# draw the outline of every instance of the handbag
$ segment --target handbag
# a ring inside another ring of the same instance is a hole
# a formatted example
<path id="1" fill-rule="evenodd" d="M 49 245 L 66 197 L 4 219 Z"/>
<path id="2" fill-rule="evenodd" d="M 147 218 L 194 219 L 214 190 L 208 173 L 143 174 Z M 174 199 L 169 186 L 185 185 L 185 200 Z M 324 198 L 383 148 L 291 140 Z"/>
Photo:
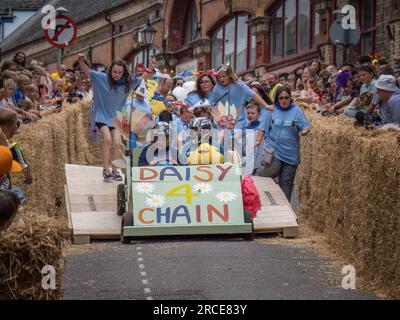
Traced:
<path id="1" fill-rule="evenodd" d="M 263 152 L 261 158 L 261 166 L 256 172 L 258 176 L 266 177 L 275 179 L 274 178 L 278 177 L 281 169 L 282 164 L 281 161 L 276 158 L 274 154 L 275 152 L 273 148 L 269 147 L 267 147 Z"/>

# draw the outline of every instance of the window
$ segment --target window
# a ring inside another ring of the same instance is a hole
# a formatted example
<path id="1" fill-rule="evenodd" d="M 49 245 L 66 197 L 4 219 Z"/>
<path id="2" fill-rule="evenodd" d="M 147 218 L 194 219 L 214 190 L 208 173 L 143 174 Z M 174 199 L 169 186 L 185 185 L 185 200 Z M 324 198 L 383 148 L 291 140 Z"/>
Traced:
<path id="1" fill-rule="evenodd" d="M 310 40 L 309 42 L 310 36 L 311 25 L 310 22 L 310 1 L 308 0 L 299 0 L 299 5 L 298 28 L 298 45 L 299 51 L 307 50 L 310 46 Z"/>
<path id="2" fill-rule="evenodd" d="M 277 2 L 274 10 L 271 14 L 271 42 L 272 60 L 277 60 L 282 58 L 291 56 L 310 49 L 317 44 L 317 38 L 319 41 L 319 14 L 313 11 L 314 7 L 310 5 L 310 0 L 281 0 Z M 310 18 L 313 16 L 314 21 L 318 21 L 318 24 L 312 24 Z"/>
<path id="3" fill-rule="evenodd" d="M 321 29 L 320 22 L 321 16 L 320 12 L 321 8 L 321 4 L 318 3 L 313 5 L 312 12 L 314 12 L 313 23 L 313 32 L 311 33 L 312 35 L 312 46 L 315 47 L 318 45 L 319 45 L 320 39 Z"/>
<path id="4" fill-rule="evenodd" d="M 376 23 L 375 15 L 377 14 L 375 10 L 376 6 L 375 0 L 361 0 L 360 3 L 361 13 L 360 11 L 361 17 L 360 21 L 361 23 L 361 28 L 362 32 L 361 39 L 361 53 L 366 55 L 371 52 L 375 52 Z"/>
<path id="5" fill-rule="evenodd" d="M 285 32 L 284 36 L 285 42 L 285 56 L 289 56 L 295 53 L 296 53 L 296 36 L 297 38 L 296 31 L 296 0 L 286 0 L 285 3 L 285 29 L 284 27 Z"/>
<path id="6" fill-rule="evenodd" d="M 256 37 L 257 36 L 253 35 L 251 37 L 251 44 L 250 61 L 250 65 L 252 66 L 256 64 Z"/>
<path id="7" fill-rule="evenodd" d="M 196 6 L 194 1 L 192 1 L 188 10 L 188 14 L 186 15 L 187 19 L 186 18 L 185 33 L 185 45 L 191 42 L 196 39 L 195 38 L 197 34 L 198 18 L 197 13 Z"/>
<path id="8" fill-rule="evenodd" d="M 256 38 L 250 34 L 250 27 L 247 25 L 248 15 L 238 15 L 225 22 L 221 27 L 216 30 L 212 36 L 212 64 L 214 69 L 225 63 L 230 63 L 237 72 L 241 72 L 245 71 L 255 64 L 256 48 Z"/>
<path id="9" fill-rule="evenodd" d="M 273 16 L 272 17 L 272 38 L 271 36 L 272 42 L 272 58 L 274 59 L 281 58 L 283 53 L 282 48 L 282 44 L 283 34 L 282 30 L 283 14 L 282 6 L 280 6 L 275 12 Z"/>
<path id="10" fill-rule="evenodd" d="M 223 61 L 222 57 L 223 47 L 223 38 L 224 40 L 223 33 L 223 29 L 220 29 L 219 31 L 215 33 L 212 39 L 212 44 L 213 48 L 212 55 L 213 53 L 212 60 L 215 67 L 222 65 Z"/>

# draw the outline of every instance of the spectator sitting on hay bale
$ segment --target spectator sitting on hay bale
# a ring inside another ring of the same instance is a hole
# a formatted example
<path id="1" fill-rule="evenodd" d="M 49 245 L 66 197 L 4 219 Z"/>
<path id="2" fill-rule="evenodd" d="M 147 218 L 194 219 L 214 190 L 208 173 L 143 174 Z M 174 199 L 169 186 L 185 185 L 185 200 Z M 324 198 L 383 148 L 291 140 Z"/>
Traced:
<path id="1" fill-rule="evenodd" d="M 366 113 L 368 112 L 372 112 L 379 103 L 379 97 L 377 93 L 375 85 L 377 80 L 376 79 L 376 71 L 373 66 L 368 64 L 364 64 L 358 68 L 358 72 L 360 79 L 363 84 L 361 88 L 360 95 L 366 92 L 369 92 L 373 94 L 372 102 L 368 105 L 362 105 L 359 98 L 354 99 L 350 104 L 344 111 L 344 116 L 355 118 L 355 115 L 360 112 Z"/>
<path id="2" fill-rule="evenodd" d="M 11 152 L 8 147 L 4 146 L 0 146 L 0 190 L 15 191 L 12 188 L 11 182 L 10 173 L 18 173 L 22 171 L 22 168 L 20 164 L 13 160 L 13 157 Z M 17 192 L 13 192 L 18 196 L 19 196 L 18 190 Z"/>
<path id="3" fill-rule="evenodd" d="M 9 148 L 12 153 L 12 158 L 22 166 L 25 177 L 25 184 L 32 184 L 33 179 L 26 158 L 22 149 L 18 143 L 11 141 L 19 127 L 16 113 L 8 109 L 4 109 L 0 111 L 0 127 L 6 138 L 7 142 Z M 23 192 L 18 189 L 13 189 L 18 195 L 22 203 L 26 200 Z M 11 188 L 11 179 L 10 182 L 10 190 Z"/>
<path id="4" fill-rule="evenodd" d="M 376 84 L 377 92 L 380 98 L 379 113 L 381 117 L 384 124 L 396 123 L 400 124 L 400 90 L 396 84 L 396 80 L 393 76 L 389 75 L 382 75 L 378 80 Z"/>

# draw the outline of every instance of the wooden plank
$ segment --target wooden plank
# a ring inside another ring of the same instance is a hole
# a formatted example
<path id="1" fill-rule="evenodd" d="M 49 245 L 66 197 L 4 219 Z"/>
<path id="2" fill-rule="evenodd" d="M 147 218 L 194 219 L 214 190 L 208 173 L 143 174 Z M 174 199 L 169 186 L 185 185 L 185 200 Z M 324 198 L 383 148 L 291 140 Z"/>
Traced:
<path id="1" fill-rule="evenodd" d="M 297 216 L 291 206 L 289 202 L 278 184 L 275 183 L 273 179 L 263 177 L 253 176 L 252 178 L 259 193 L 262 207 L 275 206 L 288 206 L 292 214 L 297 221 Z"/>
<path id="2" fill-rule="evenodd" d="M 293 214 L 290 206 L 286 205 L 287 206 L 277 206 L 263 207 L 261 211 L 258 215 L 254 220 L 254 227 L 256 233 L 274 233 L 278 232 L 283 233 L 284 237 L 298 237 L 298 226 L 296 218 Z"/>
<path id="3" fill-rule="evenodd" d="M 102 168 L 100 167 L 90 166 L 72 165 L 66 164 L 65 167 L 66 175 L 71 178 L 76 177 L 83 177 L 81 176 L 97 177 L 97 176 L 101 179 L 102 172 Z"/>
<path id="4" fill-rule="evenodd" d="M 117 190 L 119 183 L 116 182 L 110 183 L 99 182 L 90 184 L 82 182 L 83 183 L 76 183 L 72 184 L 68 182 L 68 190 L 70 195 L 98 195 L 117 194 Z"/>
<path id="5" fill-rule="evenodd" d="M 69 196 L 71 205 L 71 212 L 81 212 L 100 211 L 98 212 L 107 211 L 116 211 L 117 201 L 117 196 L 116 191 L 114 194 L 88 195 L 82 195 L 74 194 Z M 93 199 L 93 208 L 91 205 L 90 199 Z"/>
<path id="6" fill-rule="evenodd" d="M 73 231 L 74 244 L 83 244 L 90 243 L 91 239 L 104 238 L 120 238 L 121 218 L 116 214 L 117 188 L 121 182 L 104 183 L 102 176 L 102 168 L 98 167 L 71 165 L 65 166 L 67 184 L 66 191 L 66 199 L 70 212 L 70 226 Z"/>
<path id="7" fill-rule="evenodd" d="M 90 235 L 91 237 L 98 236 L 119 236 L 121 227 L 121 217 L 114 212 L 82 212 L 76 213 L 72 212 L 71 217 L 72 215 L 73 233 L 75 235 Z"/>

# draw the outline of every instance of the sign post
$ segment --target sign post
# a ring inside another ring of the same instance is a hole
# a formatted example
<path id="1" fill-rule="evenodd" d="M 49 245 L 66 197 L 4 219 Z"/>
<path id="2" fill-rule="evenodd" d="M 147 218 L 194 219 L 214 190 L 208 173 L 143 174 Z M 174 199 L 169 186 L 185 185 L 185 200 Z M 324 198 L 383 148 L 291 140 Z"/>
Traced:
<path id="1" fill-rule="evenodd" d="M 354 17 L 348 24 L 347 21 L 346 10 L 342 11 L 339 11 L 334 12 L 338 14 L 336 20 L 331 26 L 330 31 L 330 38 L 332 42 L 335 46 L 343 48 L 343 63 L 348 62 L 349 56 L 349 49 L 356 45 L 360 41 L 361 33 L 360 26 L 356 22 Z M 351 13 L 351 14 L 355 16 L 355 13 Z M 343 9 L 348 9 L 347 7 Z"/>

